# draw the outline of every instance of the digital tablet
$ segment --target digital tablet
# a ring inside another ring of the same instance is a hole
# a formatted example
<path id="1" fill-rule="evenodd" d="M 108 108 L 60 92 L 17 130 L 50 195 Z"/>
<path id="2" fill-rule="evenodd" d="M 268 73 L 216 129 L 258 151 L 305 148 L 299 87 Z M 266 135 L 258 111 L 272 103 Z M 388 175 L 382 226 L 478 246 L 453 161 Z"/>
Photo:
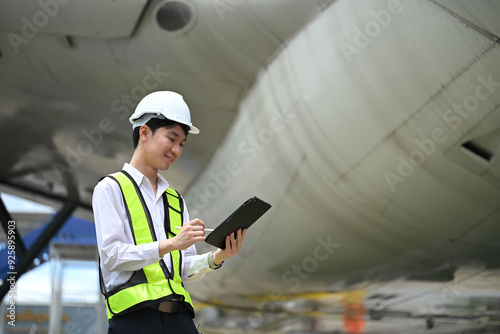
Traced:
<path id="1" fill-rule="evenodd" d="M 214 246 L 223 249 L 226 247 L 225 240 L 227 236 L 239 229 L 248 228 L 256 221 L 267 211 L 271 208 L 271 205 L 254 196 L 249 199 L 245 202 L 229 216 L 213 231 L 206 237 L 205 241 Z"/>

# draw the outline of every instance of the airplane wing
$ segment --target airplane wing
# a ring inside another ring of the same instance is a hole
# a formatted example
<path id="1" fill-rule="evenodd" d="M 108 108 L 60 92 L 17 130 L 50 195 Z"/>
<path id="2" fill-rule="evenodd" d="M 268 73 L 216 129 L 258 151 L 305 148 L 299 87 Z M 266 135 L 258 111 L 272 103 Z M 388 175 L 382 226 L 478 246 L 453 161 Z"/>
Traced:
<path id="1" fill-rule="evenodd" d="M 228 325 L 240 318 L 234 328 L 259 329 L 277 329 L 274 309 L 279 314 L 290 312 L 286 319 L 303 316 L 312 321 L 289 327 L 300 331 L 331 330 L 328 314 L 322 315 L 324 297 L 344 315 L 349 307 L 332 301 L 345 291 L 363 291 L 367 308 L 356 317 L 379 310 L 405 309 L 403 318 L 418 316 L 421 321 L 441 315 L 440 322 L 463 320 L 475 292 L 480 304 L 485 305 L 483 286 L 470 295 L 470 288 L 460 285 L 475 275 L 459 278 L 458 273 L 471 262 L 480 262 L 483 274 L 498 267 L 498 235 L 500 227 L 500 111 L 500 67 L 498 63 L 500 26 L 495 17 L 500 13 L 500 5 L 489 2 L 441 1 L 369 2 L 339 1 L 334 3 L 296 35 L 261 73 L 240 106 L 237 119 L 206 170 L 191 187 L 187 197 L 192 215 L 199 216 L 210 227 L 217 226 L 224 216 L 242 200 L 255 195 L 273 205 L 272 209 L 248 231 L 243 252 L 210 278 L 194 284 L 189 290 L 204 304 L 240 307 L 241 314 L 225 312 Z M 376 284 L 390 285 L 400 279 L 406 280 L 407 290 L 379 299 Z M 426 300 L 414 289 L 423 280 L 449 285 L 437 285 L 437 295 Z M 442 308 L 438 312 L 432 310 L 433 297 Z M 496 307 L 489 323 L 495 321 L 499 311 Z M 492 285 L 490 295 L 497 296 Z M 319 312 L 315 323 L 314 310 Z"/>

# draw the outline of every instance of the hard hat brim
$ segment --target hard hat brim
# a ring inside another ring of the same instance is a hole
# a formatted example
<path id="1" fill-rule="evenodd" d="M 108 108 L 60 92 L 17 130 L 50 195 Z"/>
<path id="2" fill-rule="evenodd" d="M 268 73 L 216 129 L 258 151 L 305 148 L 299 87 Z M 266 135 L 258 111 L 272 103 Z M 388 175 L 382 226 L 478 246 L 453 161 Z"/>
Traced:
<path id="1" fill-rule="evenodd" d="M 157 115 L 157 113 L 147 113 L 147 112 L 137 117 L 139 118 L 130 117 L 129 120 L 132 124 L 133 129 L 140 126 L 147 124 L 148 121 L 153 118 L 166 119 L 163 115 Z M 199 134 L 200 130 L 196 127 L 191 124 L 187 124 L 183 122 L 173 119 L 169 119 L 172 121 L 185 125 L 189 127 L 189 129 L 188 133 L 195 134 Z M 139 122 L 138 121 L 139 119 L 148 114 L 150 116 L 146 118 Z"/>
<path id="2" fill-rule="evenodd" d="M 199 134 L 200 132 L 198 128 L 192 125 L 188 125 L 190 129 L 188 132 L 188 133 L 195 134 Z"/>

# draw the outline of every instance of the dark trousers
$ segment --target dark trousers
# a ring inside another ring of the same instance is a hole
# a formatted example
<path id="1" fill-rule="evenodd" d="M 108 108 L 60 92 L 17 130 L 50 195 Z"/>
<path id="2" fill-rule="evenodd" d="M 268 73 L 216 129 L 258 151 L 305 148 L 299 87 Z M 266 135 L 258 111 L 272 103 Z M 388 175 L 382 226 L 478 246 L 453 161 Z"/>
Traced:
<path id="1" fill-rule="evenodd" d="M 130 313 L 113 317 L 109 323 L 108 334 L 149 334 L 153 333 L 158 334 L 198 334 L 189 312 L 185 311 L 174 313 L 166 313 L 150 308 L 146 307 Z"/>

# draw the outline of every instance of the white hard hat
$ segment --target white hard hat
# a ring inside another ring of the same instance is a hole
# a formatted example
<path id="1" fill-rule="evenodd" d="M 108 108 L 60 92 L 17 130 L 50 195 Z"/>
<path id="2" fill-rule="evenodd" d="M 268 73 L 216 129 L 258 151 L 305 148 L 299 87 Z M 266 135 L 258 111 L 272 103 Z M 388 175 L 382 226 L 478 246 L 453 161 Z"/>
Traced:
<path id="1" fill-rule="evenodd" d="M 158 91 L 149 94 L 142 99 L 137 106 L 133 114 L 129 119 L 133 126 L 133 128 L 144 125 L 152 118 L 164 118 L 189 126 L 189 133 L 195 134 L 199 134 L 199 129 L 192 125 L 190 113 L 189 109 L 183 98 L 180 94 L 170 91 Z"/>

